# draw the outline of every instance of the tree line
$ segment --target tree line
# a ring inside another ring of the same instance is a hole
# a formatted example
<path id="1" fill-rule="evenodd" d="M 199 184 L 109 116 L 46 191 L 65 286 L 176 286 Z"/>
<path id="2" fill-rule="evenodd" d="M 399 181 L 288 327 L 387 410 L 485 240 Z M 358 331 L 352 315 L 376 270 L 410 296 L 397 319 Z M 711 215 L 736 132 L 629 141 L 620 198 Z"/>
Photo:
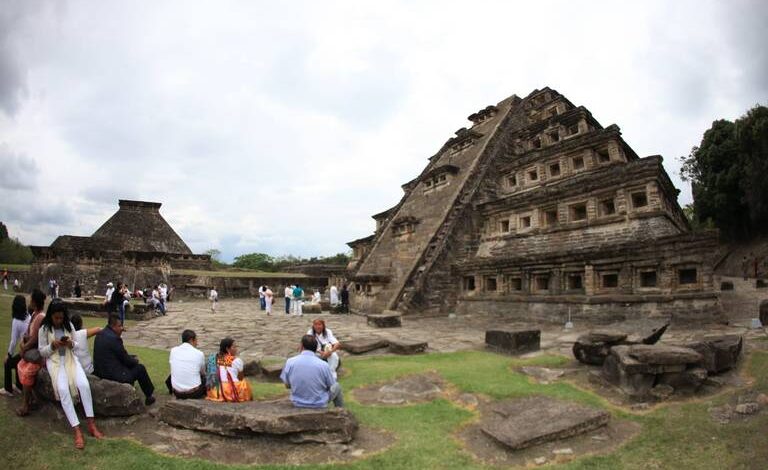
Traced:
<path id="1" fill-rule="evenodd" d="M 682 166 L 680 174 L 684 181 L 691 181 L 694 202 L 684 209 L 694 228 L 718 228 L 725 239 L 740 240 L 768 233 L 768 186 L 764 180 L 768 175 L 768 107 L 757 105 L 734 122 L 723 119 L 715 121 L 704 134 L 700 145 L 694 147 L 688 157 L 681 157 Z"/>
<path id="2" fill-rule="evenodd" d="M 7 264 L 27 264 L 31 263 L 33 259 L 33 255 L 30 249 L 19 241 L 18 239 L 10 237 L 6 225 L 2 222 L 0 222 L 0 265 Z"/>
<path id="3" fill-rule="evenodd" d="M 284 255 L 275 257 L 264 253 L 251 253 L 245 254 L 235 257 L 233 263 L 229 264 L 222 262 L 220 258 L 221 252 L 216 249 L 210 249 L 204 253 L 211 256 L 213 266 L 217 268 L 225 268 L 229 267 L 241 269 L 246 269 L 270 272 L 277 272 L 292 266 L 303 265 L 319 265 L 324 264 L 341 265 L 345 265 L 351 260 L 351 253 L 338 253 L 332 256 L 323 256 L 306 258 L 292 255 Z"/>

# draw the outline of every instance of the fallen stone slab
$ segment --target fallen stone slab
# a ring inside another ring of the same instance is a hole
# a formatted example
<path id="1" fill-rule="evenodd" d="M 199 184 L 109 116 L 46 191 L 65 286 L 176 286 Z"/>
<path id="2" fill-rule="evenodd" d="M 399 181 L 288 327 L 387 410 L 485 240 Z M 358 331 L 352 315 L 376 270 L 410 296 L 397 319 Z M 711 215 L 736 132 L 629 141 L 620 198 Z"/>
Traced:
<path id="1" fill-rule="evenodd" d="M 513 451 L 582 434 L 606 425 L 610 419 L 610 414 L 606 411 L 571 402 L 562 401 L 542 396 L 534 396 L 525 398 L 501 401 L 491 406 L 489 413 L 481 420 L 481 430 L 487 435 Z"/>
<path id="2" fill-rule="evenodd" d="M 97 417 L 121 417 L 142 414 L 146 409 L 143 399 L 132 385 L 111 381 L 87 374 L 91 390 L 94 412 Z M 35 389 L 38 395 L 48 401 L 56 401 L 50 375 L 45 368 L 37 374 Z"/>
<path id="3" fill-rule="evenodd" d="M 397 313 L 385 313 L 383 314 L 371 314 L 366 316 L 368 326 L 380 328 L 402 327 L 401 315 Z"/>
<path id="4" fill-rule="evenodd" d="M 387 347 L 389 346 L 389 340 L 378 338 L 361 338 L 359 339 L 355 339 L 341 343 L 341 349 L 352 354 L 362 354 L 374 350 Z"/>
<path id="5" fill-rule="evenodd" d="M 700 340 L 685 344 L 685 347 L 692 349 L 698 352 L 702 357 L 700 364 L 706 369 L 708 373 L 717 374 L 731 369 L 735 367 L 741 354 L 743 346 L 743 337 L 739 335 L 720 335 L 716 336 L 707 336 Z"/>
<path id="6" fill-rule="evenodd" d="M 408 355 L 416 354 L 425 352 L 428 346 L 427 342 L 416 340 L 404 340 L 401 339 L 397 340 L 389 340 L 389 352 L 394 353 L 392 354 Z"/>
<path id="7" fill-rule="evenodd" d="M 295 443 L 313 442 L 330 444 L 347 443 L 353 440 L 358 424 L 352 413 L 343 408 L 330 408 L 316 409 L 296 408 L 288 400 L 272 401 L 254 401 L 239 403 L 219 403 L 206 400 L 172 400 L 161 407 L 158 414 L 159 419 L 172 426 L 201 431 L 232 437 L 258 437 L 262 436 L 281 437 Z"/>
<path id="8" fill-rule="evenodd" d="M 628 354 L 639 361 L 647 364 L 662 365 L 682 365 L 699 363 L 702 359 L 702 355 L 692 349 L 683 347 L 655 344 L 657 345 L 636 345 L 630 346 Z"/>
<path id="9" fill-rule="evenodd" d="M 496 351 L 511 354 L 521 354 L 540 350 L 540 330 L 535 330 L 515 329 L 513 330 L 487 330 L 485 334 L 485 342 L 487 347 Z"/>

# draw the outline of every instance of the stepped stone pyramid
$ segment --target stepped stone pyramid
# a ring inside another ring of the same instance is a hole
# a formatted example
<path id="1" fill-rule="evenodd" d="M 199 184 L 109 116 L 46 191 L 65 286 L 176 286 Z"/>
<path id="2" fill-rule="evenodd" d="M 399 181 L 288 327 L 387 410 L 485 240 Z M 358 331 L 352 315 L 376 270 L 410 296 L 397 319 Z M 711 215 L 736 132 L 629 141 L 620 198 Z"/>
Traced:
<path id="1" fill-rule="evenodd" d="M 353 308 L 366 313 L 395 310 L 408 314 L 496 312 L 522 319 L 565 320 L 568 315 L 606 321 L 634 317 L 661 316 L 697 320 L 719 316 L 718 298 L 712 284 L 712 264 L 717 245 L 717 232 L 693 232 L 677 201 L 678 192 L 665 172 L 660 155 L 640 158 L 622 138 L 618 125 L 602 126 L 584 106 L 576 106 L 554 89 L 544 88 L 521 98 L 514 95 L 468 116 L 472 127 L 459 129 L 428 162 L 421 174 L 402 186 L 405 194 L 395 207 L 375 215 L 376 233 L 349 243 L 354 255 L 350 267 Z"/>

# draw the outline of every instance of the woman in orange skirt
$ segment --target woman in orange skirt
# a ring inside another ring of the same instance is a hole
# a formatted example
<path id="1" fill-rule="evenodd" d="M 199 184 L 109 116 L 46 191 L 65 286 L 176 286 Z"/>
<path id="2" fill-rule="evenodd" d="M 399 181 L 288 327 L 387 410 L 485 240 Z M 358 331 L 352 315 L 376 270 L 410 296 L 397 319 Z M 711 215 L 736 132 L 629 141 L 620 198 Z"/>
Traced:
<path id="1" fill-rule="evenodd" d="M 221 402 L 241 402 L 253 400 L 252 391 L 248 382 L 244 377 L 244 364 L 241 358 L 237 358 L 238 348 L 233 338 L 227 338 L 221 340 L 219 353 L 209 356 L 207 368 L 207 382 L 208 388 L 206 399 Z"/>

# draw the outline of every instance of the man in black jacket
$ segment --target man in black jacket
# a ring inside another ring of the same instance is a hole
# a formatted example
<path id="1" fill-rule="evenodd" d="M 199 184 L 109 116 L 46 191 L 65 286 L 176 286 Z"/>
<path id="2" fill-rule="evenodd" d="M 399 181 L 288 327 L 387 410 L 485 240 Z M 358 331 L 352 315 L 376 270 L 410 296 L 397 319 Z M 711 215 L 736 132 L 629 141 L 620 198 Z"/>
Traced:
<path id="1" fill-rule="evenodd" d="M 94 374 L 100 378 L 128 384 L 132 384 L 137 380 L 145 396 L 145 404 L 149 406 L 155 402 L 154 387 L 145 367 L 140 363 L 136 357 L 128 354 L 123 344 L 121 337 L 123 329 L 120 318 L 117 314 L 110 314 L 107 327 L 96 336 L 94 347 Z"/>

